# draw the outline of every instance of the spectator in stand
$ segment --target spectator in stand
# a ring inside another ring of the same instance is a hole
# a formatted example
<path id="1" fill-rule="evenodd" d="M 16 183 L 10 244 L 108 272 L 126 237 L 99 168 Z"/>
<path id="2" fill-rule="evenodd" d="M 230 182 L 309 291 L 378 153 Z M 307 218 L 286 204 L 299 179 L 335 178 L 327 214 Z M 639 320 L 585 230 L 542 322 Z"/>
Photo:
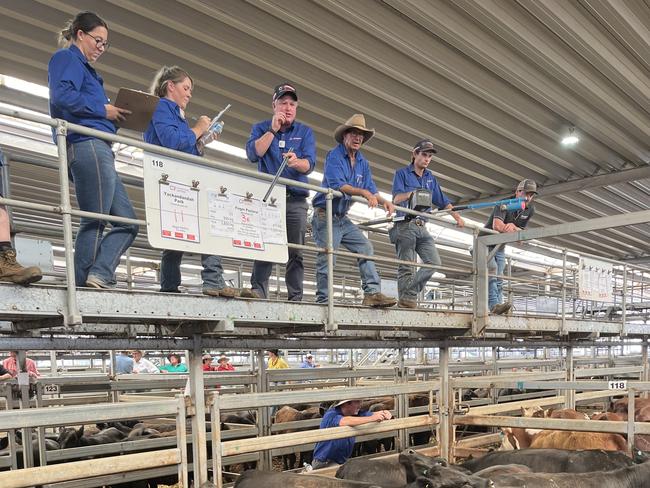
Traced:
<path id="1" fill-rule="evenodd" d="M 5 359 L 2 363 L 3 368 L 7 370 L 11 375 L 12 377 L 16 377 L 18 372 L 18 368 L 17 359 L 18 351 L 10 351 L 10 357 Z M 26 358 L 25 361 L 25 369 L 28 373 L 30 377 L 38 378 L 41 376 L 34 361 L 32 359 Z"/>
<path id="2" fill-rule="evenodd" d="M 133 373 L 134 364 L 134 360 L 128 356 L 128 351 L 120 351 L 115 357 L 115 374 L 119 375 L 122 374 L 129 374 Z"/>
<path id="3" fill-rule="evenodd" d="M 216 370 L 219 371 L 235 371 L 235 370 L 234 366 L 230 363 L 230 359 L 224 355 L 221 355 L 219 359 L 218 360 L 218 366 Z"/>
<path id="4" fill-rule="evenodd" d="M 133 373 L 138 374 L 153 374 L 160 373 L 159 368 L 153 363 L 144 357 L 143 351 L 139 350 L 133 350 L 133 358 L 134 362 L 133 369 Z"/>
<path id="5" fill-rule="evenodd" d="M 313 355 L 309 352 L 305 357 L 304 361 L 301 363 L 300 368 L 313 368 L 320 367 L 314 361 Z"/>
<path id="6" fill-rule="evenodd" d="M 217 371 L 217 367 L 212 365 L 212 356 L 207 353 L 202 356 L 202 370 L 205 371 Z"/>
<path id="7" fill-rule="evenodd" d="M 280 356 L 278 349 L 272 349 L 267 351 L 269 357 L 268 360 L 268 365 L 267 369 L 288 369 L 289 367 L 288 363 Z"/>
<path id="8" fill-rule="evenodd" d="M 1 365 L 0 366 L 0 380 L 8 380 L 12 378 L 12 376 L 10 372 Z"/>
<path id="9" fill-rule="evenodd" d="M 176 353 L 172 353 L 168 355 L 168 360 L 172 364 L 164 365 L 159 368 L 162 373 L 183 373 L 188 372 L 187 366 L 181 362 L 181 356 Z"/>

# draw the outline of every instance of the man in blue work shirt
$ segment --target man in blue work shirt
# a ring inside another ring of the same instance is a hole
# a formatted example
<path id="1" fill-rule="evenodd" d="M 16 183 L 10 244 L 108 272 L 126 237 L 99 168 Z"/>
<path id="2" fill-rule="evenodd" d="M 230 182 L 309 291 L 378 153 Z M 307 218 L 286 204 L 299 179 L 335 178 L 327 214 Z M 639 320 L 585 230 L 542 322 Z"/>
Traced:
<path id="1" fill-rule="evenodd" d="M 250 137 L 246 145 L 247 156 L 250 161 L 257 164 L 260 172 L 275 175 L 282 163 L 284 157 L 289 156 L 287 166 L 282 173 L 282 177 L 305 183 L 309 182 L 306 176 L 314 170 L 316 161 L 316 151 L 314 134 L 310 127 L 295 121 L 298 103 L 298 97 L 294 86 L 285 82 L 275 87 L 272 98 L 273 117 L 253 125 Z M 289 243 L 304 245 L 308 205 L 306 199 L 309 193 L 307 189 L 289 186 L 286 190 L 286 217 L 287 239 Z M 289 301 L 301 301 L 303 296 L 303 287 L 304 269 L 302 251 L 297 249 L 289 249 L 289 258 L 286 265 L 285 280 Z M 273 264 L 255 260 L 251 278 L 251 290 L 243 290 L 240 296 L 250 298 L 268 298 L 268 286 Z"/>
<path id="2" fill-rule="evenodd" d="M 134 365 L 134 360 L 128 356 L 126 351 L 120 351 L 115 357 L 115 374 L 132 374 Z"/>
<path id="3" fill-rule="evenodd" d="M 500 205 L 495 206 L 485 226 L 500 233 L 510 233 L 525 229 L 536 211 L 532 202 L 537 193 L 537 183 L 531 179 L 524 179 L 518 184 L 514 198 L 526 197 L 525 207 L 522 209 L 507 211 Z M 502 285 L 503 279 L 496 276 L 502 276 L 505 268 L 505 254 L 504 245 L 500 245 L 498 249 L 488 263 L 488 306 L 491 312 L 499 315 L 508 313 L 512 308 L 512 304 L 508 302 L 503 303 Z M 488 250 L 492 251 L 493 245 Z"/>
<path id="4" fill-rule="evenodd" d="M 344 400 L 338 402 L 325 413 L 320 424 L 320 429 L 343 426 L 356 426 L 374 422 L 379 422 L 392 419 L 392 414 L 387 410 L 383 410 L 375 412 L 366 411 L 360 412 L 361 400 Z M 344 464 L 351 455 L 355 444 L 355 437 L 344 438 L 326 441 L 321 441 L 316 444 L 314 451 L 314 459 L 311 465 L 315 470 L 329 466 Z"/>
<path id="5" fill-rule="evenodd" d="M 342 245 L 351 252 L 372 256 L 374 251 L 371 243 L 347 216 L 352 203 L 351 196 L 356 195 L 366 199 L 369 207 L 374 208 L 380 203 L 390 215 L 394 212 L 394 205 L 380 195 L 373 180 L 369 163 L 359 149 L 373 136 L 375 131 L 366 127 L 365 119 L 362 114 L 355 114 L 335 130 L 334 137 L 339 144 L 333 149 L 329 151 L 326 157 L 322 187 L 340 191 L 345 195 L 332 200 L 333 218 L 333 249 L 337 249 Z M 358 262 L 364 294 L 363 305 L 374 307 L 391 307 L 396 304 L 396 300 L 381 293 L 380 279 L 374 261 L 360 258 Z M 319 193 L 313 198 L 314 215 L 312 221 L 313 237 L 317 245 L 322 248 L 327 246 L 326 198 L 324 193 Z M 328 300 L 327 277 L 327 253 L 317 253 L 317 288 L 316 301 L 323 304 Z"/>
<path id="6" fill-rule="evenodd" d="M 414 145 L 412 152 L 411 164 L 397 171 L 394 177 L 392 191 L 394 203 L 401 206 L 409 207 L 408 203 L 415 190 L 423 189 L 431 192 L 431 203 L 438 209 L 451 209 L 452 205 L 442 191 L 436 178 L 428 168 L 433 154 L 437 152 L 432 142 L 425 138 Z M 433 239 L 427 230 L 425 220 L 399 211 L 393 220 L 395 223 L 389 232 L 390 241 L 395 244 L 398 259 L 415 262 L 417 253 L 425 264 L 440 265 L 441 261 Z M 434 272 L 434 268 L 422 267 L 414 274 L 412 265 L 400 264 L 398 268 L 398 289 L 399 299 L 398 306 L 405 308 L 417 308 L 417 296 L 424 288 Z M 458 213 L 451 212 L 459 227 L 464 227 L 464 222 Z M 431 207 L 418 210 L 424 212 L 430 211 Z"/>

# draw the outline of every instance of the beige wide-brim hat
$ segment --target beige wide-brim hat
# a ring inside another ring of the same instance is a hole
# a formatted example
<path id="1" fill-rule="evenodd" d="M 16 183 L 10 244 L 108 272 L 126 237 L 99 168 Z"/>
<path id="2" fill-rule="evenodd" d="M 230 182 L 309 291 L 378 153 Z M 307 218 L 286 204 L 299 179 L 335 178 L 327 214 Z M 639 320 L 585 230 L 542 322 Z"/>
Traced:
<path id="1" fill-rule="evenodd" d="M 342 400 L 334 404 L 333 407 L 334 408 L 338 407 L 346 403 L 356 401 L 362 401 L 359 399 L 350 399 L 346 400 Z"/>
<path id="2" fill-rule="evenodd" d="M 364 144 L 370 140 L 375 134 L 375 129 L 368 129 L 366 126 L 365 118 L 363 114 L 355 114 L 347 120 L 344 124 L 338 126 L 334 132 L 334 136 L 335 140 L 339 143 L 343 143 L 343 134 L 348 130 L 353 128 L 364 132 L 364 136 L 363 141 Z"/>
<path id="3" fill-rule="evenodd" d="M 229 358 L 227 356 L 223 355 L 221 355 L 218 359 L 218 361 L 216 362 L 220 363 L 225 361 L 229 361 Z"/>

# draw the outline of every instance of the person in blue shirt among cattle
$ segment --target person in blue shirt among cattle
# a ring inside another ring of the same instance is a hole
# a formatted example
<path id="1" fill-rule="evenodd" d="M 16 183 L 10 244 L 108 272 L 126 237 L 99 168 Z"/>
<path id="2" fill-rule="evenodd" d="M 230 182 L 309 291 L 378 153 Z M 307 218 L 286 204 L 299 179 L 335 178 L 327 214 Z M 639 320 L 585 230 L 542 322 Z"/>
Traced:
<path id="1" fill-rule="evenodd" d="M 384 410 L 374 412 L 366 411 L 360 411 L 361 400 L 346 400 L 340 401 L 325 412 L 320 424 L 320 429 L 343 426 L 357 426 L 391 419 L 392 415 L 390 411 Z M 314 451 L 312 466 L 315 470 L 329 466 L 344 464 L 351 455 L 353 451 L 355 442 L 355 437 L 348 437 L 346 438 L 317 442 Z"/>
<path id="2" fill-rule="evenodd" d="M 103 78 L 95 71 L 93 64 L 109 48 L 107 23 L 93 12 L 79 12 L 60 33 L 60 43 L 67 46 L 53 54 L 48 65 L 48 81 L 50 100 L 50 116 L 110 134 L 115 134 L 117 129 L 115 123 L 122 121 L 130 112 L 112 105 L 107 97 L 103 87 Z M 113 154 L 110 143 L 92 136 L 83 135 L 69 130 L 66 138 L 69 169 L 75 186 L 76 196 L 80 210 L 136 219 L 135 212 L 115 167 Z M 82 216 L 76 237 L 74 257 L 76 285 L 98 288 L 110 288 L 116 285 L 115 272 L 122 255 L 131 245 L 138 233 L 138 225 L 112 222 L 112 229 L 104 235 L 106 221 Z M 52 130 L 56 143 L 56 129 Z"/>
<path id="3" fill-rule="evenodd" d="M 204 115 L 200 116 L 195 125 L 191 129 L 185 118 L 185 110 L 192 96 L 193 80 L 186 71 L 177 66 L 168 67 L 164 66 L 157 73 L 152 83 L 151 92 L 161 98 L 144 135 L 145 142 L 199 156 L 201 152 L 197 146 L 197 141 L 208 129 L 211 122 L 210 118 Z M 201 273 L 203 281 L 202 292 L 206 295 L 232 298 L 238 295 L 238 290 L 227 286 L 223 276 L 223 267 L 219 256 L 202 254 L 201 259 L 203 269 Z M 183 255 L 182 251 L 168 249 L 163 251 L 161 262 L 161 292 L 178 293 L 181 282 L 181 273 L 180 268 Z"/>
<path id="4" fill-rule="evenodd" d="M 408 207 L 408 202 L 415 190 L 424 189 L 431 192 L 431 203 L 438 209 L 451 209 L 452 205 L 442 191 L 436 178 L 428 168 L 433 154 L 437 152 L 431 140 L 425 139 L 415 144 L 412 151 L 411 163 L 407 166 L 398 170 L 394 177 L 392 190 L 393 202 L 398 205 Z M 391 242 L 395 244 L 398 259 L 415 262 L 417 253 L 425 264 L 440 265 L 441 261 L 433 239 L 427 230 L 425 220 L 403 212 L 397 212 L 393 226 L 389 232 Z M 399 297 L 398 306 L 405 308 L 417 308 L 417 296 L 424 288 L 434 272 L 434 268 L 422 267 L 414 274 L 412 265 L 399 264 L 398 269 L 398 291 Z M 458 213 L 451 212 L 459 227 L 464 227 L 464 222 Z M 431 211 L 430 207 L 420 210 L 424 212 Z"/>
<path id="5" fill-rule="evenodd" d="M 500 205 L 495 206 L 485 226 L 500 233 L 510 233 L 525 229 L 535 212 L 533 200 L 537 193 L 537 183 L 531 179 L 524 179 L 518 184 L 514 198 L 526 198 L 524 209 L 506 210 Z M 495 314 L 507 314 L 512 308 L 512 304 L 508 302 L 503 303 L 502 285 L 503 281 L 499 276 L 503 275 L 505 267 L 505 251 L 502 244 L 488 262 L 488 306 L 490 311 Z M 495 247 L 490 245 L 490 251 Z"/>
<path id="6" fill-rule="evenodd" d="M 246 149 L 248 159 L 253 163 L 257 163 L 259 172 L 275 175 L 279 169 L 285 156 L 290 157 L 281 177 L 305 183 L 309 182 L 307 176 L 314 170 L 316 161 L 316 150 L 314 134 L 311 128 L 295 120 L 298 106 L 298 96 L 295 88 L 292 84 L 285 82 L 275 87 L 272 96 L 272 118 L 253 125 Z M 306 200 L 309 194 L 308 189 L 292 186 L 286 186 L 286 219 L 287 239 L 289 243 L 304 245 L 305 239 L 308 205 Z M 286 265 L 285 282 L 289 301 L 301 301 L 303 297 L 304 268 L 302 251 L 298 249 L 289 249 L 289 257 Z M 268 298 L 269 288 L 269 280 L 273 267 L 272 263 L 255 260 L 251 277 L 251 290 L 242 290 L 242 296 L 248 298 Z"/>
<path id="7" fill-rule="evenodd" d="M 326 157 L 322 187 L 340 191 L 345 196 L 333 198 L 333 249 L 337 249 L 342 245 L 351 252 L 372 256 L 374 247 L 347 215 L 352 203 L 351 195 L 364 197 L 372 209 L 381 204 L 390 215 L 394 212 L 394 205 L 380 195 L 373 180 L 369 163 L 360 150 L 362 145 L 372 138 L 375 131 L 366 127 L 365 117 L 361 114 L 355 114 L 335 130 L 334 137 L 339 144 L 333 149 L 329 151 Z M 374 261 L 360 257 L 358 261 L 364 294 L 363 305 L 374 307 L 391 307 L 396 304 L 396 300 L 381 293 L 380 279 Z M 319 193 L 313 198 L 314 215 L 312 220 L 313 236 L 318 247 L 327 247 L 326 197 L 324 193 Z M 327 278 L 327 253 L 317 253 L 317 287 L 316 302 L 323 303 L 328 301 Z"/>

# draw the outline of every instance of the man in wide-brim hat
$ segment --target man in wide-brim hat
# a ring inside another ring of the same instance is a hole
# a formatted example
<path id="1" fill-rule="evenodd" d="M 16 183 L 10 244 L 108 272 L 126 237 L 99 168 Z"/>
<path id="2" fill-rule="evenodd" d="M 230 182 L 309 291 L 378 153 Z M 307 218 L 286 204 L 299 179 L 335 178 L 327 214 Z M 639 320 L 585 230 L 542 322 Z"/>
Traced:
<path id="1" fill-rule="evenodd" d="M 333 246 L 335 250 L 341 245 L 351 252 L 370 256 L 374 253 L 372 245 L 355 224 L 350 221 L 347 215 L 352 203 L 351 196 L 359 196 L 365 198 L 370 208 L 382 205 L 389 215 L 394 212 L 394 205 L 380 195 L 373 180 L 369 163 L 361 151 L 361 146 L 371 139 L 375 133 L 374 129 L 367 128 L 363 114 L 355 114 L 335 129 L 334 137 L 338 144 L 335 148 L 329 151 L 326 157 L 322 187 L 340 191 L 344 196 L 334 198 L 332 202 L 333 216 Z M 374 307 L 390 307 L 396 305 L 396 300 L 381 293 L 380 279 L 374 261 L 361 258 L 358 262 L 364 293 L 363 305 Z M 327 247 L 326 197 L 324 193 L 319 193 L 313 198 L 314 214 L 312 221 L 313 237 L 319 247 Z M 328 301 L 327 280 L 327 253 L 319 253 L 317 259 L 317 302 L 324 303 Z"/>
<path id="2" fill-rule="evenodd" d="M 382 410 L 374 412 L 366 411 L 360 411 L 361 404 L 361 400 L 357 399 L 346 399 L 335 403 L 323 416 L 320 426 L 321 429 L 342 426 L 356 426 L 374 422 L 379 422 L 392 419 L 392 414 L 387 410 Z M 314 459 L 312 463 L 313 468 L 316 469 L 338 464 L 344 464 L 351 455 L 354 447 L 355 441 L 354 437 L 318 442 L 315 447 L 314 452 Z"/>

